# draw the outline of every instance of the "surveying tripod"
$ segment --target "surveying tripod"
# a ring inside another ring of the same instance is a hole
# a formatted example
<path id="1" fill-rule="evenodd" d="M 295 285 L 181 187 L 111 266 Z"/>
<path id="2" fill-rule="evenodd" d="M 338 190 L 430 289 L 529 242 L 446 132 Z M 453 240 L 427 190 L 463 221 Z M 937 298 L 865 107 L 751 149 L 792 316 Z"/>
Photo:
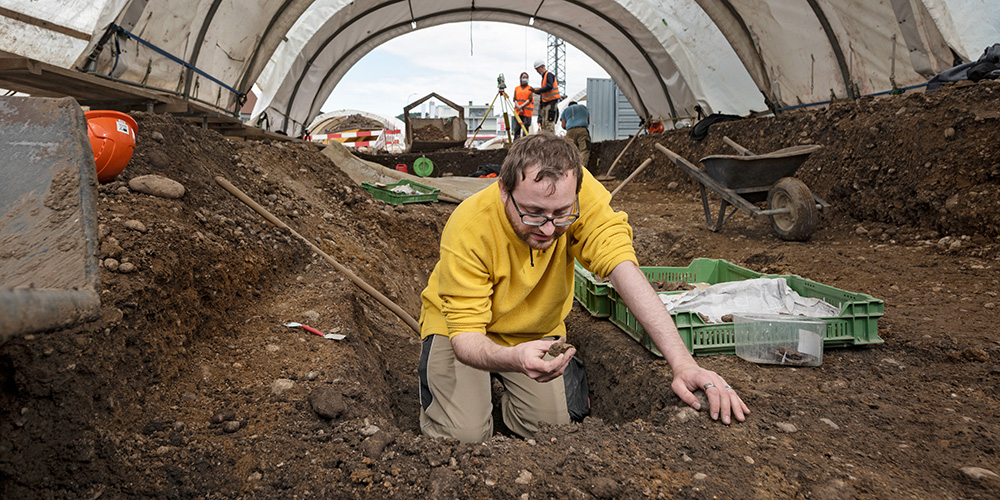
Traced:
<path id="1" fill-rule="evenodd" d="M 514 118 L 526 137 L 528 132 L 516 111 L 516 108 L 505 91 L 506 86 L 502 72 L 497 78 L 498 84 L 498 92 L 488 108 L 482 120 L 475 130 L 469 145 L 471 146 L 486 120 L 490 116 L 490 112 L 498 99 L 502 96 L 501 104 L 501 108 L 504 119 L 505 128 L 508 143 L 512 142 L 510 129 L 511 123 L 508 113 L 510 111 L 514 111 Z"/>

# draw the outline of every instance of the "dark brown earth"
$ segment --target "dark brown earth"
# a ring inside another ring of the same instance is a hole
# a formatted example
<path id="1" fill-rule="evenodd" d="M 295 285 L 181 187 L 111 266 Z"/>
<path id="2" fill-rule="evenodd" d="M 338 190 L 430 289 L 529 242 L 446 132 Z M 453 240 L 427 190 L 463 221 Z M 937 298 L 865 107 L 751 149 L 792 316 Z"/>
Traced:
<path id="1" fill-rule="evenodd" d="M 485 165 L 501 165 L 506 155 L 506 150 L 501 149 L 489 150 L 483 150 L 459 148 L 452 148 L 426 153 L 385 153 L 371 154 L 357 151 L 356 155 L 364 159 L 392 168 L 399 164 L 406 164 L 412 173 L 415 159 L 426 157 L 432 161 L 433 168 L 430 177 L 439 177 L 443 175 L 467 176 L 478 170 Z"/>
<path id="2" fill-rule="evenodd" d="M 1000 338 L 996 332 L 1000 218 L 1000 85 L 990 82 L 928 94 L 908 94 L 715 125 L 703 142 L 692 142 L 684 129 L 638 138 L 606 184 L 612 189 L 647 156 L 655 163 L 617 194 L 612 205 L 629 213 L 642 266 L 684 266 L 694 257 L 722 258 L 757 271 L 801 276 L 884 300 L 887 314 L 877 322 L 884 345 L 827 350 L 819 368 L 754 365 L 729 354 L 697 358 L 737 388 L 753 411 L 746 422 L 725 426 L 685 406 L 670 392 L 670 367 L 611 325 L 576 306 L 568 318 L 569 338 L 588 368 L 593 412 L 582 424 L 545 428 L 531 441 L 500 434 L 481 445 L 422 438 L 417 427 L 417 336 L 392 314 L 286 233 L 264 222 L 215 184 L 214 175 L 224 176 L 416 317 L 419 293 L 436 259 L 438 236 L 453 204 L 388 205 L 374 200 L 309 144 L 237 142 L 166 116 L 136 113 L 139 129 L 135 158 L 119 179 L 99 188 L 101 256 L 136 265 L 131 274 L 102 270 L 103 319 L 77 329 L 13 339 L 0 347 L 0 498 L 745 498 L 999 498 Z M 656 141 L 691 160 L 728 152 L 723 135 L 758 153 L 810 142 L 823 145 L 797 175 L 830 204 L 810 242 L 782 242 L 765 222 L 738 213 L 718 234 L 707 230 L 695 184 L 651 146 Z M 177 201 L 130 192 L 127 179 L 154 172 L 182 182 L 189 192 Z M 605 171 L 626 143 L 595 144 L 593 169 Z M 289 320 L 347 337 L 339 342 L 280 325 Z M 125 228 L 128 220 L 142 221 L 146 232 Z"/>
<path id="3" fill-rule="evenodd" d="M 432 124 L 429 124 L 422 127 L 415 128 L 413 131 L 413 141 L 447 141 L 453 139 L 440 128 Z"/>

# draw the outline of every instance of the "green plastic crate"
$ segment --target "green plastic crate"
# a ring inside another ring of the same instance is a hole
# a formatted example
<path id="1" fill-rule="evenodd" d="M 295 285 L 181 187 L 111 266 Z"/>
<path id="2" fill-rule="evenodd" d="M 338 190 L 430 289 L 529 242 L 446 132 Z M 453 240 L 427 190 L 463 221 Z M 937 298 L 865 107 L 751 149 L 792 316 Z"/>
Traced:
<path id="1" fill-rule="evenodd" d="M 382 186 L 367 182 L 362 182 L 362 187 L 371 194 L 374 198 L 394 204 L 416 203 L 427 202 L 437 202 L 440 190 L 438 189 L 405 179 L 403 179 L 395 183 Z M 402 185 L 408 186 L 421 193 L 411 195 L 397 192 L 390 190 L 393 188 Z"/>
<path id="2" fill-rule="evenodd" d="M 719 259 L 698 258 L 693 260 L 688 267 L 639 267 L 649 281 L 659 281 L 715 284 L 728 281 L 736 281 L 760 277 L 762 274 Z M 575 262 L 574 296 L 591 315 L 601 318 L 612 316 L 612 302 L 609 294 L 613 286 L 608 282 L 599 281 L 592 273 L 581 266 L 579 262 Z"/>
<path id="3" fill-rule="evenodd" d="M 611 314 L 611 303 L 608 294 L 611 286 L 609 282 L 598 281 L 598 278 L 575 261 L 574 264 L 574 298 L 592 315 L 599 318 L 609 317 Z"/>
<path id="4" fill-rule="evenodd" d="M 877 335 L 877 321 L 884 313 L 884 302 L 867 294 L 850 292 L 809 280 L 796 275 L 763 275 L 749 271 L 758 275 L 750 277 L 786 278 L 787 285 L 802 296 L 819 298 L 841 309 L 841 313 L 835 317 L 824 317 L 827 323 L 824 339 L 824 347 L 837 347 L 881 344 L 885 341 Z M 696 312 L 676 311 L 671 314 L 682 339 L 690 352 L 696 355 L 735 354 L 734 323 L 705 323 Z M 608 296 L 612 307 L 611 322 L 620 328 L 657 356 L 662 356 L 620 297 L 611 289 Z M 661 294 L 672 294 L 681 292 L 661 292 Z"/>

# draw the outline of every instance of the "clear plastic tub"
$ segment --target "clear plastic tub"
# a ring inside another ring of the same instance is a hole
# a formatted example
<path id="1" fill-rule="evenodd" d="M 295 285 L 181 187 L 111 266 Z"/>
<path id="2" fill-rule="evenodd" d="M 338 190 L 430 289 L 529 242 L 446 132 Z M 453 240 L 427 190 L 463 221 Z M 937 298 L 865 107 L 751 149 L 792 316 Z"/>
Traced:
<path id="1" fill-rule="evenodd" d="M 738 357 L 752 362 L 766 364 L 776 364 L 786 366 L 820 366 L 822 361 L 826 321 L 822 319 L 799 316 L 768 314 L 740 313 L 734 315 L 734 337 L 735 351 Z"/>

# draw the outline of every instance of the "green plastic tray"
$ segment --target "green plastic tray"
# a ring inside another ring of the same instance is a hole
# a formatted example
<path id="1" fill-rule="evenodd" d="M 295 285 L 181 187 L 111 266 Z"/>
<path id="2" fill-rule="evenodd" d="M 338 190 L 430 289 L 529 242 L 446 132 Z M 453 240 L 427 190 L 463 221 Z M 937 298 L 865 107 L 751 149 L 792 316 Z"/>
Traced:
<path id="1" fill-rule="evenodd" d="M 788 286 L 804 297 L 814 297 L 819 298 L 841 309 L 841 313 L 835 317 L 824 317 L 827 323 L 824 339 L 824 347 L 839 347 L 881 344 L 885 342 L 877 335 L 877 321 L 884 313 L 884 302 L 867 294 L 850 292 L 803 278 L 797 275 L 759 275 L 754 277 L 785 278 Z M 708 324 L 692 311 L 677 311 L 671 314 L 682 339 L 690 352 L 696 355 L 735 354 L 733 322 Z M 612 305 L 609 320 L 657 356 L 662 356 L 644 330 L 612 287 L 607 295 Z M 681 292 L 659 292 L 663 294 L 672 294 Z"/>
<path id="2" fill-rule="evenodd" d="M 437 202 L 440 191 L 441 190 L 405 179 L 403 179 L 395 183 L 386 185 L 383 187 L 367 182 L 362 182 L 362 187 L 371 194 L 374 198 L 394 204 L 416 203 L 429 202 Z M 395 192 L 390 189 L 402 185 L 409 186 L 420 193 L 411 195 Z"/>

